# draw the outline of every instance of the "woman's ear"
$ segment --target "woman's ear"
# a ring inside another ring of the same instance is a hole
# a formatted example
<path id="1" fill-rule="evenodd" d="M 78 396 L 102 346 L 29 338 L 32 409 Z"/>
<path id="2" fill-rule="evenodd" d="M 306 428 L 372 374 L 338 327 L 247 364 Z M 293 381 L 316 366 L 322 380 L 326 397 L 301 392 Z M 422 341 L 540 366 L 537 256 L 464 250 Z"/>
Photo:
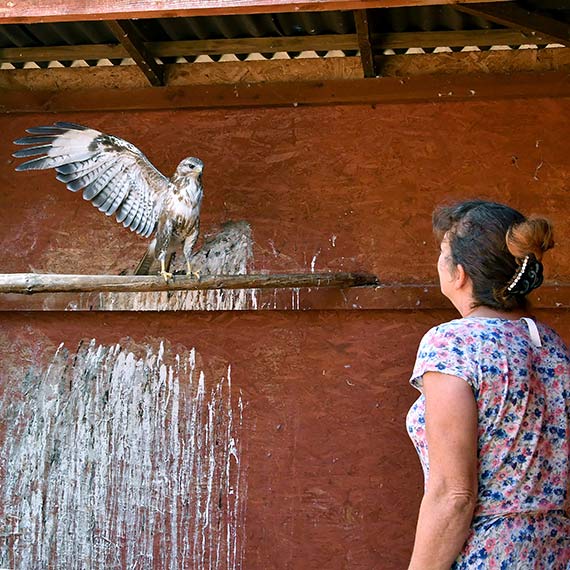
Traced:
<path id="1" fill-rule="evenodd" d="M 467 285 L 469 281 L 469 278 L 462 265 L 458 264 L 455 268 L 454 277 L 454 288 L 457 290 L 461 289 Z"/>

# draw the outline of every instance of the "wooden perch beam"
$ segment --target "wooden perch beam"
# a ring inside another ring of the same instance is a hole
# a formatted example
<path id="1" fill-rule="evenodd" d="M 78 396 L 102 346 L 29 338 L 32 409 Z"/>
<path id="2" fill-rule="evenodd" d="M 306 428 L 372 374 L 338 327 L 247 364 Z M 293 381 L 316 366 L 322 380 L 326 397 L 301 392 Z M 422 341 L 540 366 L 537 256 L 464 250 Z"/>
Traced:
<path id="1" fill-rule="evenodd" d="M 344 288 L 378 284 L 377 278 L 371 274 L 346 273 L 337 273 L 285 274 L 273 275 L 234 275 L 206 276 L 200 279 L 183 275 L 177 276 L 167 283 L 161 276 L 130 276 L 42 274 L 31 273 L 19 274 L 0 274 L 0 293 L 32 294 L 36 293 L 87 292 L 136 292 L 190 290 L 287 288 L 318 288 L 327 287 Z"/>

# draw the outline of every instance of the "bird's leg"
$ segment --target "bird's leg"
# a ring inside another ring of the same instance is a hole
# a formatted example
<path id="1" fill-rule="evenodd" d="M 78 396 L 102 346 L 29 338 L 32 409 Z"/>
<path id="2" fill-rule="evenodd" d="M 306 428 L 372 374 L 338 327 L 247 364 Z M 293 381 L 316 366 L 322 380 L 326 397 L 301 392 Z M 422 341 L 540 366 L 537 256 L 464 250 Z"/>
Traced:
<path id="1" fill-rule="evenodd" d="M 185 240 L 183 248 L 184 254 L 186 260 L 187 274 L 188 276 L 192 276 L 199 280 L 200 278 L 200 272 L 192 269 L 192 265 L 191 261 L 193 257 L 193 248 L 198 238 L 199 230 L 199 221 L 196 222 L 190 233 Z"/>
<path id="2" fill-rule="evenodd" d="M 166 263 L 164 259 L 161 259 L 161 269 L 160 274 L 164 279 L 167 284 L 169 280 L 173 278 L 173 274 L 167 271 L 166 268 Z"/>
<path id="3" fill-rule="evenodd" d="M 200 273 L 198 270 L 194 271 L 192 270 L 192 266 L 190 262 L 190 261 L 187 260 L 186 264 L 187 268 L 187 273 L 186 271 L 187 276 L 192 276 L 196 278 L 198 281 L 200 278 Z"/>

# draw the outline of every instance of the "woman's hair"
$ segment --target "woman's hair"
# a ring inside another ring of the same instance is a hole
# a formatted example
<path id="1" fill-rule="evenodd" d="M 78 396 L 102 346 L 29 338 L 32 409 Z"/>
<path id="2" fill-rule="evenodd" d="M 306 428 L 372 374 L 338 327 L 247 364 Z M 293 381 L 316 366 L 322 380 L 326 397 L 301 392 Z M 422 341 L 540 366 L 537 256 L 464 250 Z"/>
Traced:
<path id="1" fill-rule="evenodd" d="M 461 264 L 473 283 L 473 307 L 485 306 L 506 312 L 526 307 L 526 295 L 542 283 L 542 255 L 554 246 L 552 226 L 547 219 L 532 216 L 527 219 L 519 212 L 505 205 L 479 200 L 474 200 L 439 207 L 433 213 L 433 227 L 436 238 L 441 242 L 445 237 L 449 242 L 453 266 Z"/>

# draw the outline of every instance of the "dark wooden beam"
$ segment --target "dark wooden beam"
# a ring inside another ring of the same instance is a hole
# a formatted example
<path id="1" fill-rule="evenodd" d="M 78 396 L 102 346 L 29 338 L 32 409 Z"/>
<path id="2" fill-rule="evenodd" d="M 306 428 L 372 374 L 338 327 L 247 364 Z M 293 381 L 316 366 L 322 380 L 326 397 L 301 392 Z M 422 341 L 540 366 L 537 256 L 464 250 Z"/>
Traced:
<path id="1" fill-rule="evenodd" d="M 153 86 L 160 86 L 164 84 L 164 67 L 156 62 L 155 58 L 146 47 L 142 38 L 139 32 L 133 23 L 127 20 L 121 21 L 110 21 L 106 24 L 126 51 L 135 62 Z"/>
<path id="2" fill-rule="evenodd" d="M 421 32 L 406 32 L 382 34 L 372 34 L 372 41 L 376 50 L 387 49 L 454 47 L 476 46 L 485 47 L 500 45 L 505 46 L 532 44 L 544 45 L 551 42 L 551 39 L 538 33 L 532 33 L 508 28 L 503 29 L 493 29 Z"/>
<path id="3" fill-rule="evenodd" d="M 367 10 L 354 10 L 354 18 L 360 54 L 364 75 L 367 78 L 375 77 L 378 75 L 374 58 Z"/>
<path id="4" fill-rule="evenodd" d="M 473 15 L 480 16 L 499 24 L 509 27 L 518 29 L 528 33 L 532 36 L 539 36 L 543 39 L 548 39 L 550 43 L 560 43 L 570 47 L 570 24 L 542 14 L 538 12 L 526 9 L 514 2 L 508 2 L 501 4 L 475 3 L 469 5 L 459 4 L 454 7 L 461 11 Z"/>
<path id="5" fill-rule="evenodd" d="M 145 47 L 153 57 L 169 57 L 247 53 L 264 53 L 336 50 L 354 50 L 359 49 L 357 34 L 339 34 L 333 35 L 290 37 L 249 38 L 211 40 L 199 40 L 146 42 Z M 414 47 L 421 48 L 505 45 L 521 45 L 531 43 L 542 45 L 552 41 L 540 34 L 532 34 L 511 29 L 481 30 L 426 32 L 412 32 L 385 34 L 371 34 L 371 40 L 376 49 L 402 49 Z M 118 59 L 129 57 L 127 50 L 121 44 L 87 44 L 72 46 L 67 45 L 20 48 L 0 48 L 0 62 L 31 62 Z"/>
<path id="6" fill-rule="evenodd" d="M 84 45 L 69 46 L 71 45 L 34 47 L 24 48 L 0 48 L 0 62 L 34 62 L 57 61 L 92 60 L 107 59 L 122 59 L 130 56 L 123 46 L 119 44 L 88 44 Z"/>
<path id="7" fill-rule="evenodd" d="M 312 11 L 347 10 L 409 6 L 420 6 L 444 4 L 456 4 L 458 0 L 155 0 L 151 3 L 147 0 L 17 0 L 0 2 L 0 24 L 81 21 L 117 20 L 121 19 L 175 17 L 206 15 Z M 490 0 L 498 3 L 506 0 Z M 474 0 L 463 0 L 468 3 Z"/>
<path id="8" fill-rule="evenodd" d="M 176 109 L 304 105 L 417 103 L 428 101 L 437 102 L 490 99 L 546 97 L 570 97 L 569 72 L 545 72 L 539 73 L 519 72 L 507 74 L 475 74 L 436 76 L 392 77 L 320 81 L 245 83 L 177 86 L 157 88 L 109 89 L 89 89 L 57 91 L 0 90 L 0 112 L 16 113 L 96 111 Z"/>
<path id="9" fill-rule="evenodd" d="M 292 52 L 313 50 L 318 51 L 341 50 L 353 50 L 358 48 L 357 34 L 329 34 L 325 35 L 295 36 L 291 37 L 244 38 L 213 40 L 199 40 L 152 42 L 147 44 L 150 51 L 158 57 L 230 54 Z"/>
<path id="10" fill-rule="evenodd" d="M 294 52 L 313 50 L 317 51 L 342 50 L 358 50 L 357 34 L 336 34 L 336 35 L 254 38 L 145 42 L 145 47 L 150 57 L 171 57 L 228 54 Z M 129 57 L 129 53 L 123 45 L 113 44 L 85 44 L 73 46 L 68 45 L 21 48 L 0 48 L 0 62 L 55 61 L 91 60 L 104 59 L 120 59 Z"/>

